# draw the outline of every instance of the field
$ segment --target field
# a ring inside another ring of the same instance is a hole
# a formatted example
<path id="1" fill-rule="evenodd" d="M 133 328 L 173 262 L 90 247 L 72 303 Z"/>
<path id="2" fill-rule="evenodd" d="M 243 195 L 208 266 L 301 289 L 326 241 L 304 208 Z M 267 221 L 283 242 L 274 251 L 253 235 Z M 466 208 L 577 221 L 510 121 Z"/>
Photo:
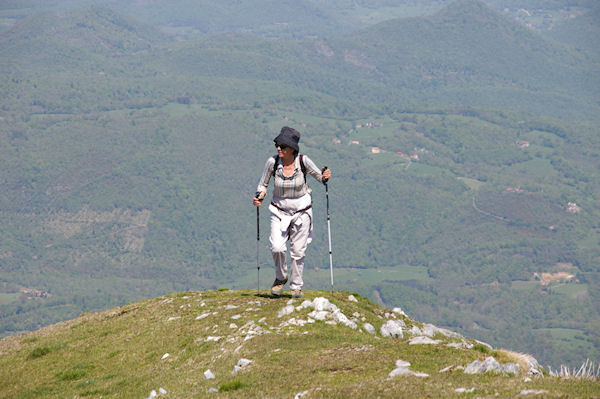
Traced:
<path id="1" fill-rule="evenodd" d="M 20 293 L 0 293 L 0 305 L 3 305 L 11 303 L 15 301 L 20 297 Z"/>

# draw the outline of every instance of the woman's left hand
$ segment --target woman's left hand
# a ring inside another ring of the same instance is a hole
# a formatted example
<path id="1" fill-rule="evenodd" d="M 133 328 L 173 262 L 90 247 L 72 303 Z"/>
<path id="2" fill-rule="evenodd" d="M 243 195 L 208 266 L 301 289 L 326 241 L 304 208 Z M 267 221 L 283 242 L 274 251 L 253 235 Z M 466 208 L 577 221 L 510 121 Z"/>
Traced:
<path id="1" fill-rule="evenodd" d="M 327 168 L 328 169 L 323 168 L 322 171 L 323 180 L 326 181 L 328 181 L 331 177 L 331 170 Z"/>

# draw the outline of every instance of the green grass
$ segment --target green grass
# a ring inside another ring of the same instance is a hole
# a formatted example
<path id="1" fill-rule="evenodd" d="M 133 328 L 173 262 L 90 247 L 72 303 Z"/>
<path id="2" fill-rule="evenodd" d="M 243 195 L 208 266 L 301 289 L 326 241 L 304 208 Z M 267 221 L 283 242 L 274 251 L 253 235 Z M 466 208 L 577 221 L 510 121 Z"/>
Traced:
<path id="1" fill-rule="evenodd" d="M 362 123 L 363 127 L 355 129 L 352 135 L 354 140 L 360 140 L 373 141 L 377 138 L 392 138 L 398 134 L 400 123 L 389 120 L 390 119 L 385 120 L 379 119 L 358 120 L 357 123 Z M 369 122 L 383 123 L 381 127 L 377 127 L 369 128 L 363 126 Z"/>
<path id="2" fill-rule="evenodd" d="M 5 305 L 11 303 L 19 299 L 20 294 L 18 293 L 0 293 L 0 305 Z"/>
<path id="3" fill-rule="evenodd" d="M 464 177 L 457 177 L 458 180 L 462 182 L 468 187 L 472 190 L 477 190 L 484 185 L 485 185 L 485 183 L 478 180 Z"/>
<path id="4" fill-rule="evenodd" d="M 541 286 L 539 282 L 537 281 L 524 281 L 518 280 L 520 281 L 513 281 L 511 284 L 511 288 L 519 290 L 530 291 L 537 289 L 539 290 Z"/>
<path id="5" fill-rule="evenodd" d="M 32 350 L 28 357 L 30 359 L 35 359 L 46 355 L 51 352 L 51 348 L 47 346 L 43 346 L 41 347 L 37 347 Z"/>
<path id="6" fill-rule="evenodd" d="M 562 340 L 567 341 L 576 339 L 576 336 L 580 336 L 582 333 L 580 330 L 563 328 L 543 328 L 536 331 L 550 333 L 554 339 Z"/>
<path id="7" fill-rule="evenodd" d="M 220 392 L 224 392 L 237 390 L 243 388 L 247 386 L 248 385 L 239 380 L 234 380 L 229 382 L 225 382 L 220 385 L 219 390 Z"/>
<path id="8" fill-rule="evenodd" d="M 555 175 L 556 173 L 549 160 L 540 158 L 534 158 L 534 159 L 524 162 L 516 164 L 510 167 L 511 171 L 538 176 L 542 176 Z"/>
<path id="9" fill-rule="evenodd" d="M 408 170 L 413 174 L 421 176 L 442 176 L 448 173 L 446 169 L 441 168 L 417 162 L 411 162 L 410 167 L 406 170 Z"/>
<path id="10" fill-rule="evenodd" d="M 218 388 L 218 398 L 266 398 L 292 397 L 307 390 L 311 397 L 342 398 L 380 397 L 384 398 L 465 397 L 455 392 L 455 388 L 476 386 L 478 396 L 515 397 L 522 389 L 543 389 L 548 391 L 545 397 L 592 397 L 600 395 L 600 386 L 593 380 L 567 380 L 547 377 L 524 384 L 522 376 L 488 375 L 467 375 L 458 370 L 440 373 L 447 366 L 464 366 L 474 360 L 495 354 L 502 363 L 511 358 L 478 345 L 473 350 L 459 350 L 440 345 L 408 345 L 408 337 L 401 339 L 382 338 L 341 325 L 329 325 L 319 321 L 301 326 L 285 324 L 293 319 L 306 320 L 311 309 L 296 310 L 290 315 L 278 318 L 278 313 L 290 300 L 289 295 L 278 298 L 257 295 L 251 290 L 217 290 L 213 291 L 178 293 L 92 314 L 20 336 L 0 339 L 0 398 L 67 397 L 147 397 L 152 390 L 165 389 L 169 397 L 191 398 L 202 397 L 212 388 Z M 357 302 L 350 302 L 346 292 L 306 291 L 306 298 L 311 300 L 318 296 L 328 297 L 348 318 L 355 313 L 378 329 L 384 323 L 386 310 L 359 296 Z M 412 370 L 430 374 L 427 378 L 405 377 L 387 378 L 398 359 L 410 361 Z M 233 375 L 233 367 L 241 357 L 253 362 Z M 421 271 L 415 268 L 396 273 L 404 278 L 419 276 Z M 203 374 L 208 368 L 216 375 L 214 380 L 206 380 Z M 420 323 L 404 318 L 409 328 Z M 257 332 L 248 340 L 249 325 Z M 392 274 L 390 269 L 380 274 Z M 297 307 L 301 300 L 292 302 Z M 221 337 L 217 341 L 209 337 Z"/>
<path id="11" fill-rule="evenodd" d="M 560 284 L 552 287 L 552 292 L 561 294 L 566 295 L 570 297 L 575 298 L 580 295 L 586 294 L 588 287 L 586 284 L 574 284 Z"/>

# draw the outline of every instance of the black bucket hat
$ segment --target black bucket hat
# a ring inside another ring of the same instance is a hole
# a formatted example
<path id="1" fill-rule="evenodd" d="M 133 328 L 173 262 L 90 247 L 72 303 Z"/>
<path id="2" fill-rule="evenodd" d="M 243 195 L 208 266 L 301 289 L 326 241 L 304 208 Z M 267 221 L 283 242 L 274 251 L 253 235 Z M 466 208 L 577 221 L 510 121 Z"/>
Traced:
<path id="1" fill-rule="evenodd" d="M 273 140 L 275 143 L 279 143 L 287 145 L 292 148 L 296 151 L 299 151 L 299 145 L 298 145 L 300 138 L 300 132 L 288 126 L 284 126 L 281 130 L 279 135 Z"/>

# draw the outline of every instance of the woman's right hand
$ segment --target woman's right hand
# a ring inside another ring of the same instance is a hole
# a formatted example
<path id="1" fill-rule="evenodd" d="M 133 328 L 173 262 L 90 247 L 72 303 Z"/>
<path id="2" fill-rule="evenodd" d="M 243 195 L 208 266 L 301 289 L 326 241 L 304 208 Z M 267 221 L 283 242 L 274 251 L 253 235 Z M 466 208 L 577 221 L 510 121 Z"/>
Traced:
<path id="1" fill-rule="evenodd" d="M 255 196 L 253 198 L 253 202 L 254 206 L 260 206 L 265 196 L 265 193 L 257 192 Z"/>

